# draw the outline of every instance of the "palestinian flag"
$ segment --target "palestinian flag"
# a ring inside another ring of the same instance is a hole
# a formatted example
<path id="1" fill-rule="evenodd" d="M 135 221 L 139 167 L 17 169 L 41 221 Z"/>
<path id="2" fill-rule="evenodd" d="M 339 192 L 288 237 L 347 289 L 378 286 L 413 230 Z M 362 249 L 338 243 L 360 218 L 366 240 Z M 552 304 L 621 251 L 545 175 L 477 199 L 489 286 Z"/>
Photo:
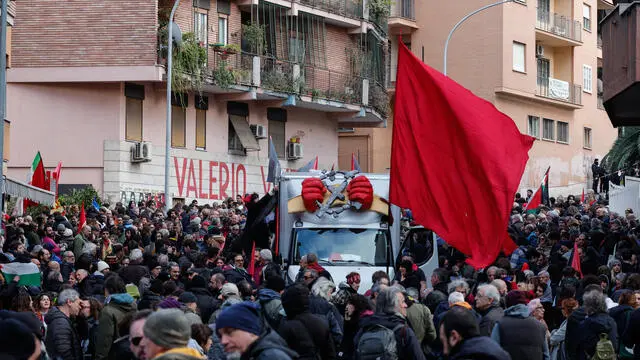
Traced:
<path id="1" fill-rule="evenodd" d="M 534 193 L 532 197 L 524 209 L 529 213 L 534 213 L 540 205 L 549 203 L 548 182 L 548 178 L 550 166 L 546 171 L 540 186 Z"/>
<path id="2" fill-rule="evenodd" d="M 29 174 L 27 180 L 29 184 L 38 188 L 46 189 L 46 175 L 43 163 L 40 152 L 38 151 L 32 163 Z M 24 209 L 26 210 L 28 207 L 37 205 L 32 201 L 28 200 L 24 200 Z"/>
<path id="3" fill-rule="evenodd" d="M 38 266 L 31 262 L 25 263 L 15 262 L 4 264 L 0 265 L 0 270 L 5 278 L 6 283 L 10 283 L 16 275 L 21 277 L 18 283 L 19 286 L 34 286 L 41 287 L 41 275 L 40 270 Z"/>

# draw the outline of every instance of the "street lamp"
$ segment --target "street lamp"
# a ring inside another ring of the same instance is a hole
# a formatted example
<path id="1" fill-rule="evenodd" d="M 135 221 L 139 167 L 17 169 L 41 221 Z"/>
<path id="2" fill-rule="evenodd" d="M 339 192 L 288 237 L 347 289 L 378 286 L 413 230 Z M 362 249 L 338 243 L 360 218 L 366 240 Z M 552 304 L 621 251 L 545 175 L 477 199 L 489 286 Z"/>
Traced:
<path id="1" fill-rule="evenodd" d="M 507 3 L 515 1 L 516 0 L 503 0 L 498 2 L 486 5 L 470 13 L 465 16 L 457 23 L 454 26 L 449 33 L 445 43 L 444 53 L 444 57 L 443 74 L 447 76 L 447 64 L 448 46 L 452 36 L 455 31 L 461 25 L 469 18 L 478 13 L 490 8 Z"/>
<path id="2" fill-rule="evenodd" d="M 1 25 L 0 48 L 0 120 L 2 123 L 0 127 L 0 207 L 0 213 L 4 212 L 4 131 L 4 123 L 6 116 L 6 94 L 7 90 L 6 73 L 7 63 L 6 59 L 7 51 L 7 14 L 8 0 L 0 0 L 2 1 L 0 9 L 1 13 L 0 18 Z"/>
<path id="3" fill-rule="evenodd" d="M 170 208 L 171 198 L 169 190 L 170 170 L 171 133 L 171 124 L 172 110 L 171 101 L 172 67 L 173 37 L 173 21 L 175 13 L 179 4 L 180 0 L 176 0 L 170 14 L 168 25 L 168 39 L 167 68 L 166 73 L 167 78 L 166 99 L 166 132 L 165 155 L 165 167 L 164 188 L 165 212 L 168 212 Z M 3 4 L 8 0 L 2 0 Z"/>

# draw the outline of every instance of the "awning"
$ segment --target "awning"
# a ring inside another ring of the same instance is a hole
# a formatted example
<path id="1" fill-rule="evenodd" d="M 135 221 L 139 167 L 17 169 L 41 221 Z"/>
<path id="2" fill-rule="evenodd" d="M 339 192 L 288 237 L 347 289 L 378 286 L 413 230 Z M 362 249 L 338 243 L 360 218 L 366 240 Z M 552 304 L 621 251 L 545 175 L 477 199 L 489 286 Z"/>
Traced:
<path id="1" fill-rule="evenodd" d="M 5 177 L 3 193 L 11 196 L 25 198 L 43 205 L 54 206 L 55 202 L 55 194 L 52 192 L 44 190 L 22 182 L 9 178 Z"/>
<path id="2" fill-rule="evenodd" d="M 235 131 L 239 138 L 241 142 L 243 147 L 248 151 L 259 151 L 260 149 L 259 145 L 255 137 L 252 132 L 248 123 L 245 117 L 233 115 L 230 115 L 230 120 L 233 126 Z"/>

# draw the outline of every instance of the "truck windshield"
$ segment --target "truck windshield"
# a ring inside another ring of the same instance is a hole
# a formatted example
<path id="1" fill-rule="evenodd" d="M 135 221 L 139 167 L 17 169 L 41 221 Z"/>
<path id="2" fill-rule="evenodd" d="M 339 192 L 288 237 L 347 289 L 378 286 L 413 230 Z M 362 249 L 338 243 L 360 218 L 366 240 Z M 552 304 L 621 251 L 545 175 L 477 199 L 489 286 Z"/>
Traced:
<path id="1" fill-rule="evenodd" d="M 315 253 L 323 264 L 341 265 L 347 263 L 353 263 L 358 265 L 381 266 L 387 266 L 387 247 L 389 239 L 388 230 L 384 229 L 342 228 L 338 229 L 296 229 L 294 238 L 295 250 L 294 261 L 297 263 L 301 257 L 309 253 Z"/>

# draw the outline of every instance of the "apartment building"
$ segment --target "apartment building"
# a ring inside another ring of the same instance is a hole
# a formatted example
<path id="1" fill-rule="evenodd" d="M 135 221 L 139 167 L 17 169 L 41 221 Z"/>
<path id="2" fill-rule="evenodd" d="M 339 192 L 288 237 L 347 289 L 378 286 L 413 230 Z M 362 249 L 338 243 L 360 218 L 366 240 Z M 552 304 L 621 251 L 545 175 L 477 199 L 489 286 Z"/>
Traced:
<path id="1" fill-rule="evenodd" d="M 614 4 L 609 0 L 517 0 L 479 12 L 463 24 L 453 35 L 448 52 L 448 73 L 451 78 L 490 102 L 513 119 L 521 131 L 537 138 L 521 183 L 522 190 L 536 187 L 549 165 L 551 194 L 579 194 L 590 182 L 592 161 L 606 154 L 617 135 L 602 106 L 602 87 L 601 83 L 602 54 L 598 22 Z M 492 4 L 493 0 L 466 1 L 456 0 L 444 2 L 396 0 L 388 23 L 391 54 L 389 67 L 391 95 L 396 74 L 398 41 L 402 40 L 416 56 L 442 72 L 444 44 L 450 30 L 465 15 L 485 5 Z M 380 141 L 375 137 L 390 137 L 390 130 L 384 129 L 353 130 L 369 140 L 366 152 L 370 157 L 387 160 L 389 151 L 389 141 Z M 374 171 L 384 171 L 389 165 L 380 161 Z"/>
<path id="2" fill-rule="evenodd" d="M 318 155 L 320 166 L 327 169 L 338 162 L 338 129 L 346 127 L 385 127 L 388 105 L 385 78 L 387 39 L 386 14 L 365 0 L 181 0 L 174 19 L 183 37 L 173 61 L 170 192 L 174 199 L 205 203 L 250 192 L 267 193 L 268 137 L 272 138 L 284 169 L 296 169 Z M 12 119 L 10 175 L 23 179 L 37 150 L 41 151 L 47 169 L 63 161 L 60 189 L 64 191 L 91 184 L 114 202 L 163 197 L 166 106 L 166 31 L 173 0 L 113 0 L 106 2 L 78 0 L 63 2 L 40 1 L 17 3 L 13 40 L 12 65 L 8 72 L 8 116 Z"/>

